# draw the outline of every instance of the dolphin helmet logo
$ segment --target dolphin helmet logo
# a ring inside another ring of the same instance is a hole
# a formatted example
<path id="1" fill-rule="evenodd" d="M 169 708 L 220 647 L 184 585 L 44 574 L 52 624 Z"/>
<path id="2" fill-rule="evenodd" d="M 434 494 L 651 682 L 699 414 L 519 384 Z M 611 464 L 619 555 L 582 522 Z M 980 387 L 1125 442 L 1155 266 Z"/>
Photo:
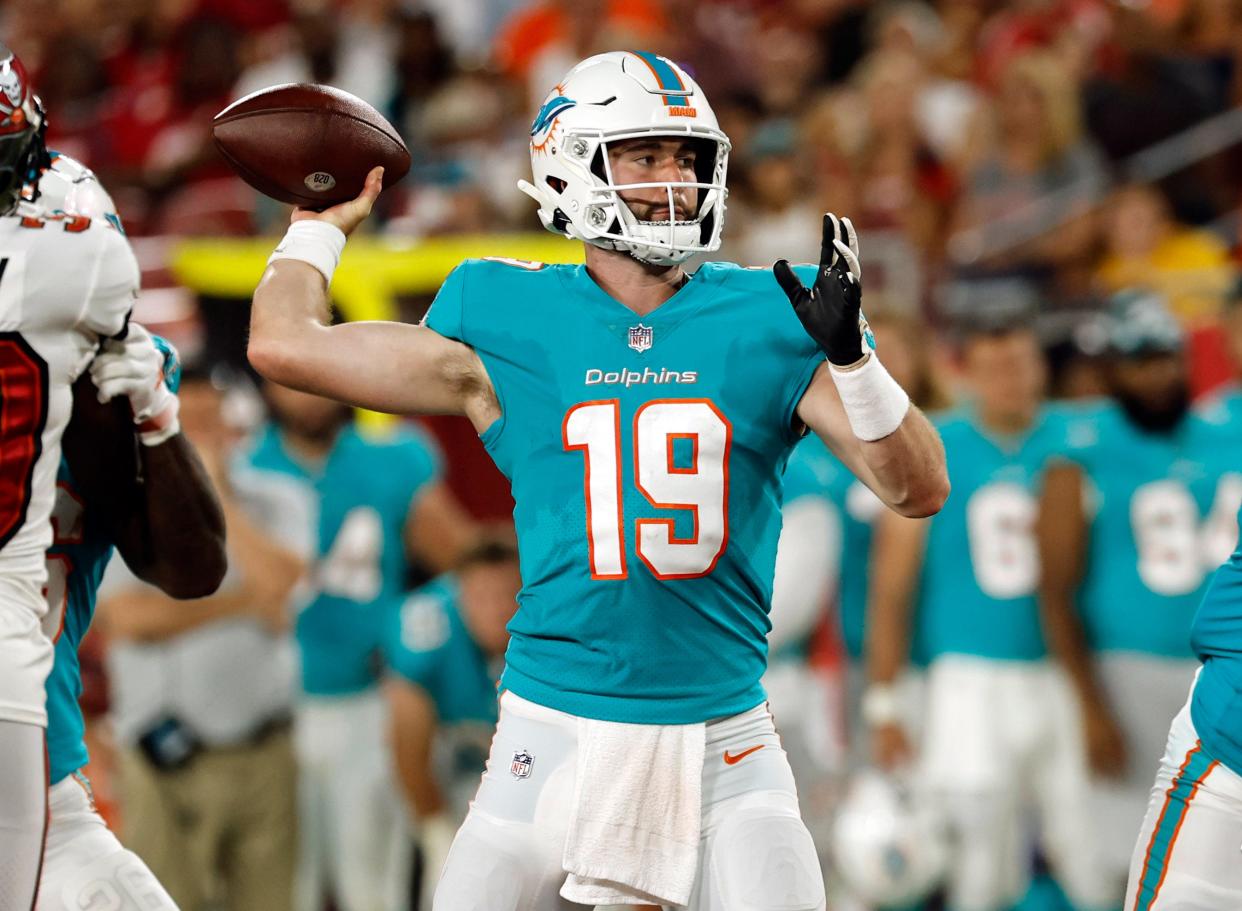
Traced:
<path id="1" fill-rule="evenodd" d="M 569 109 L 576 106 L 577 102 L 565 96 L 557 95 L 545 101 L 536 116 L 530 131 L 532 145 L 540 147 L 545 143 L 553 128 L 557 117 Z"/>

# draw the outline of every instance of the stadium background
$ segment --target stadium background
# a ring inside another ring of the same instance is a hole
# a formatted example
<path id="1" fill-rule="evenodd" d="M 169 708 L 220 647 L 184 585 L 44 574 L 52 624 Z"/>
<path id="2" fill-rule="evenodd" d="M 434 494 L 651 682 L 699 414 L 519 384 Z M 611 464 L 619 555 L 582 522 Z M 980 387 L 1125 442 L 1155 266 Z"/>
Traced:
<path id="1" fill-rule="evenodd" d="M 1231 361 L 1226 326 L 1239 264 L 1239 142 L 1242 138 L 1242 6 L 1232 0 L 947 0 L 876 3 L 857 0 L 381 0 L 274 2 L 234 0 L 8 0 L 0 11 L 0 33 L 24 60 L 49 113 L 49 146 L 89 164 L 115 199 L 143 269 L 144 290 L 134 317 L 176 342 L 184 358 L 243 378 L 246 302 L 289 212 L 234 178 L 211 146 L 210 117 L 236 97 L 269 84 L 310 80 L 334 84 L 369 100 L 399 128 L 413 153 L 414 168 L 350 244 L 332 289 L 344 318 L 419 319 L 444 276 L 464 257 L 489 255 L 558 262 L 581 260 L 576 245 L 536 231 L 535 214 L 514 183 L 527 173 L 528 119 L 546 90 L 573 61 L 600 50 L 642 46 L 676 59 L 697 75 L 733 143 L 724 257 L 750 265 L 815 259 L 822 211 L 849 213 L 861 233 L 868 309 L 912 315 L 928 325 L 924 349 L 947 389 L 956 389 L 952 329 L 994 306 L 1033 307 L 1053 371 L 1050 396 L 1071 398 L 1100 391 L 1085 324 L 1113 290 L 1139 285 L 1164 293 L 1190 336 L 1193 387 L 1198 397 L 1232 381 L 1242 366 Z M 464 420 L 427 420 L 444 450 L 449 485 L 474 516 L 503 520 L 511 508 L 505 487 Z M 85 646 L 96 786 L 109 800 L 104 629 Z"/>

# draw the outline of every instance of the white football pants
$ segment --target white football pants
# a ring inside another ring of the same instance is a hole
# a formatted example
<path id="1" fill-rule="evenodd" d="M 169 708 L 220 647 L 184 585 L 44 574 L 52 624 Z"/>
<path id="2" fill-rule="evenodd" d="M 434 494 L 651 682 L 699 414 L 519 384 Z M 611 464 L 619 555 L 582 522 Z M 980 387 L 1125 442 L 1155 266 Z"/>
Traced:
<path id="1" fill-rule="evenodd" d="M 499 723 L 479 792 L 453 844 L 435 894 L 434 911 L 581 911 L 587 907 L 567 902 L 558 895 L 566 876 L 561 864 L 569 824 L 576 773 L 578 718 L 538 705 L 506 692 L 501 698 Z M 825 903 L 823 880 L 813 842 L 800 818 L 793 778 L 770 715 L 763 706 L 708 724 L 703 774 L 701 847 L 697 875 L 687 911 L 823 911 Z M 521 750 L 534 757 L 527 777 L 517 778 L 511 771 L 514 754 Z M 730 750 L 738 758 L 727 764 L 723 756 Z"/>
<path id="2" fill-rule="evenodd" d="M 1002 661 L 963 655 L 937 657 L 927 672 L 927 708 L 920 770 L 929 792 L 936 800 L 955 837 L 948 884 L 949 905 L 958 911 L 999 911 L 1016 903 L 1028 887 L 1030 866 L 1029 819 L 1038 817 L 1040 842 L 1058 880 L 1076 907 L 1107 908 L 1115 902 L 1111 882 L 1099 870 L 1098 851 L 1087 805 L 1088 779 L 1079 710 L 1074 694 L 1058 668 L 1048 662 Z"/>
<path id="3" fill-rule="evenodd" d="M 1142 826 L 1133 849 L 1125 911 L 1213 911 L 1242 908 L 1242 776 L 1206 755 L 1201 748 L 1188 701 L 1173 722 Z"/>
<path id="4" fill-rule="evenodd" d="M 298 792 L 300 849 L 295 886 L 295 911 L 320 911 L 328 894 L 342 911 L 390 911 L 408 904 L 412 850 L 404 803 L 396 786 L 387 735 L 387 708 L 378 690 L 342 697 L 304 697 L 295 712 L 294 744 L 299 766 Z"/>
<path id="5" fill-rule="evenodd" d="M 49 792 L 50 819 L 39 894 L 36 911 L 79 911 L 98 908 L 113 911 L 178 911 L 175 903 L 140 858 L 124 848 L 96 811 L 85 779 L 73 774 L 54 785 Z"/>

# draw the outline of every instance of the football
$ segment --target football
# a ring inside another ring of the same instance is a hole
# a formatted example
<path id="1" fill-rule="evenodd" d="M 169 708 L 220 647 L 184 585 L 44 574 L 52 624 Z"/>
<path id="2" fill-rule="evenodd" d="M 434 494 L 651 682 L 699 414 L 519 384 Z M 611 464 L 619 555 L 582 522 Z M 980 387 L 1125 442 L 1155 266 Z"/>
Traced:
<path id="1" fill-rule="evenodd" d="M 410 170 L 410 152 L 395 129 L 377 110 L 356 96 L 331 86 L 312 84 L 285 84 L 264 89 L 243 97 L 222 110 L 213 120 L 213 136 L 217 148 L 239 175 L 256 190 L 278 201 L 319 210 L 354 198 L 361 192 L 367 174 L 374 166 L 384 166 L 383 186 L 387 188 L 398 181 Z"/>

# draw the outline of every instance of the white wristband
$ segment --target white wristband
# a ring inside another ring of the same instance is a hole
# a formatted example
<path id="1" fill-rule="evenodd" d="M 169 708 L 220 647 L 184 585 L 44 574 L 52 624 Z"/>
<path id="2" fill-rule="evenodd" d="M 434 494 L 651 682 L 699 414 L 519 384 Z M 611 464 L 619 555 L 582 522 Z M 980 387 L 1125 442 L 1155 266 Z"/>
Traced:
<path id="1" fill-rule="evenodd" d="M 869 727 L 878 727 L 898 723 L 901 719 L 901 701 L 896 684 L 873 683 L 865 689 L 861 699 L 860 712 L 863 721 Z"/>
<path id="2" fill-rule="evenodd" d="M 316 219 L 306 219 L 292 223 L 285 235 L 268 260 L 268 264 L 281 259 L 292 259 L 307 263 L 312 266 L 322 274 L 329 286 L 346 242 L 346 235 L 334 225 Z"/>
<path id="3" fill-rule="evenodd" d="M 907 394 L 886 370 L 874 353 L 870 353 L 861 366 L 843 371 L 830 363 L 830 373 L 835 383 L 852 430 L 859 440 L 875 441 L 892 434 L 902 423 L 910 404 Z"/>

